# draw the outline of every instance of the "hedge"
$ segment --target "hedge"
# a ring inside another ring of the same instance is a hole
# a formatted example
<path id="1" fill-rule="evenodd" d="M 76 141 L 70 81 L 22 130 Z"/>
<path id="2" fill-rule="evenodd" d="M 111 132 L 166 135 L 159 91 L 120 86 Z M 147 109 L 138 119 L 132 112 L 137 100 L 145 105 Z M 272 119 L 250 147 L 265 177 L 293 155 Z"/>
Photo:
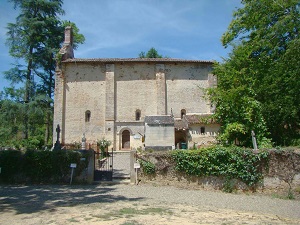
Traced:
<path id="1" fill-rule="evenodd" d="M 77 151 L 68 150 L 52 151 L 27 150 L 26 152 L 23 152 L 15 150 L 8 150 L 4 151 L 0 151 L 0 168 L 1 166 L 0 181 L 2 183 L 64 183 L 69 181 L 70 175 L 70 163 L 76 163 L 77 167 L 75 171 L 75 176 L 79 176 L 84 169 L 87 168 L 88 162 L 88 154 Z M 81 158 L 85 158 L 85 160 L 81 160 Z"/>

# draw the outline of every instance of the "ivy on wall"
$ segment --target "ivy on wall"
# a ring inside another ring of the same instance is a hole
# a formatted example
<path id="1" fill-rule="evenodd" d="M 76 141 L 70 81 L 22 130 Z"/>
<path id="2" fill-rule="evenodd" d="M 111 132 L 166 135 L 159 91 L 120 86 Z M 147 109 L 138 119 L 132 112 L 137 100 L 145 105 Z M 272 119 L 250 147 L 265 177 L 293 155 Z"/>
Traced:
<path id="1" fill-rule="evenodd" d="M 263 151 L 255 152 L 250 149 L 241 148 L 237 147 L 229 147 L 215 146 L 217 147 L 206 148 L 198 150 L 180 150 L 171 152 L 172 157 L 176 164 L 175 169 L 178 171 L 186 173 L 187 175 L 202 176 L 220 176 L 226 178 L 227 182 L 233 179 L 238 179 L 242 181 L 250 187 L 255 185 L 261 180 L 263 175 L 261 165 L 263 160 L 267 161 L 269 154 L 267 151 Z"/>
<path id="2" fill-rule="evenodd" d="M 143 160 L 139 160 L 140 163 L 144 174 L 151 175 L 151 174 L 155 174 L 156 168 L 155 170 L 155 166 L 152 162 Z"/>

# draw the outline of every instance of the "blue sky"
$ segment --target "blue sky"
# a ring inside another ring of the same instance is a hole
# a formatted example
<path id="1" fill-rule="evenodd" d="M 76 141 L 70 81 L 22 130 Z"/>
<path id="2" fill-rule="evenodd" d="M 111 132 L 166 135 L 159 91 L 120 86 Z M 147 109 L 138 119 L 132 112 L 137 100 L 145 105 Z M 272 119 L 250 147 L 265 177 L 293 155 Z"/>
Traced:
<path id="1" fill-rule="evenodd" d="M 75 58 L 128 58 L 137 57 L 141 51 L 147 52 L 153 46 L 161 55 L 173 58 L 209 60 L 214 60 L 221 61 L 222 57 L 226 57 L 230 49 L 224 49 L 220 41 L 221 36 L 226 30 L 232 18 L 233 11 L 241 6 L 240 0 L 124 0 L 64 0 L 63 8 L 66 12 L 62 19 L 69 20 L 75 23 L 87 40 L 84 44 L 79 46 L 75 53 Z M 0 91 L 10 84 L 3 77 L 3 71 L 9 70 L 14 62 L 14 59 L 9 56 L 9 49 L 5 44 L 7 23 L 14 22 L 18 12 L 13 9 L 13 4 L 5 0 L 0 0 Z"/>

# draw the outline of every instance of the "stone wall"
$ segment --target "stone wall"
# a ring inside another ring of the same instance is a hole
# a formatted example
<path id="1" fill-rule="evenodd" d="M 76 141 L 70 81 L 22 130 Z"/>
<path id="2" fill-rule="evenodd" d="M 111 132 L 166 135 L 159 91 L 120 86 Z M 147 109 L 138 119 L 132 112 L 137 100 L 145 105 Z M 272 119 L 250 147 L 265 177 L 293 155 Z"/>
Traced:
<path id="1" fill-rule="evenodd" d="M 141 155 L 138 155 L 138 157 L 154 163 L 156 168 L 156 175 L 149 175 L 143 174 L 142 170 L 139 171 L 139 178 L 141 183 L 152 183 L 158 185 L 170 185 L 180 187 L 198 189 L 205 189 L 210 190 L 215 189 L 219 190 L 223 189 L 225 183 L 225 179 L 220 177 L 201 177 L 189 176 L 175 170 L 175 163 L 168 152 L 157 152 L 153 153 L 149 153 Z M 269 168 L 263 172 L 264 178 L 260 184 L 258 184 L 256 191 L 263 192 L 282 193 L 286 194 L 290 187 L 295 195 L 300 199 L 300 150 L 282 151 L 270 150 L 269 164 Z M 236 180 L 235 183 L 235 188 L 241 191 L 250 190 L 244 183 Z"/>
<path id="2" fill-rule="evenodd" d="M 122 61 L 109 62 L 93 60 L 81 60 L 73 62 L 63 62 L 61 68 L 57 73 L 55 90 L 54 119 L 54 129 L 58 123 L 61 127 L 61 135 L 60 139 L 63 144 L 69 144 L 75 142 L 80 142 L 84 133 L 85 135 L 87 144 L 93 144 L 104 137 L 113 142 L 112 147 L 117 150 L 121 149 L 122 141 L 122 132 L 125 128 L 130 131 L 130 149 L 143 147 L 142 138 L 138 138 L 144 135 L 143 125 L 141 123 L 147 115 L 170 115 L 172 110 L 175 118 L 180 118 L 182 108 L 188 113 L 210 113 L 211 110 L 209 102 L 203 98 L 203 92 L 200 88 L 206 88 L 211 86 L 211 62 L 202 62 L 167 62 L 133 61 L 122 62 Z M 136 112 L 140 111 L 140 120 L 136 122 Z M 90 118 L 87 122 L 85 116 L 88 110 L 90 113 Z M 55 129 L 52 136 L 56 137 Z M 55 144 L 56 139 L 52 140 Z"/>

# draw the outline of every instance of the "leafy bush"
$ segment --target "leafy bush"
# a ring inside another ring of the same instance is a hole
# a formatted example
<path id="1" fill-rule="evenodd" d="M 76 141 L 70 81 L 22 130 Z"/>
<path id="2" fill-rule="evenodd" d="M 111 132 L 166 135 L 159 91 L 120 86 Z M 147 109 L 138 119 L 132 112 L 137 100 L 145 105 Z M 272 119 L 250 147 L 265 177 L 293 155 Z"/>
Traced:
<path id="1" fill-rule="evenodd" d="M 21 171 L 22 165 L 22 154 L 20 151 L 14 150 L 8 150 L 6 151 L 0 151 L 0 165 L 1 169 L 0 178 L 0 182 L 1 180 L 4 182 L 14 182 L 14 177 L 12 176 L 20 171 Z"/>
<path id="2" fill-rule="evenodd" d="M 225 177 L 228 181 L 232 179 L 238 179 L 242 181 L 249 186 L 255 185 L 258 181 L 262 179 L 262 170 L 260 162 L 263 160 L 267 160 L 269 153 L 266 151 L 254 152 L 249 149 L 240 148 L 236 147 L 225 147 L 217 146 L 217 147 L 186 151 L 180 150 L 172 152 L 172 157 L 176 163 L 176 170 L 184 172 L 188 175 L 203 176 L 221 176 Z"/>
<path id="3" fill-rule="evenodd" d="M 66 150 L 56 151 L 51 151 L 27 150 L 24 154 L 20 151 L 0 151 L 0 166 L 2 169 L 0 176 L 0 181 L 5 182 L 11 183 L 15 182 L 44 183 L 49 183 L 66 182 L 70 175 L 70 163 L 76 163 L 77 167 L 75 171 L 75 176 L 80 175 L 83 170 L 87 167 L 88 161 L 88 155 L 81 153 L 77 151 Z M 81 162 L 81 158 L 85 158 L 85 160 Z"/>
<path id="4" fill-rule="evenodd" d="M 139 160 L 143 171 L 143 173 L 150 175 L 155 173 L 155 165 L 149 161 Z"/>

